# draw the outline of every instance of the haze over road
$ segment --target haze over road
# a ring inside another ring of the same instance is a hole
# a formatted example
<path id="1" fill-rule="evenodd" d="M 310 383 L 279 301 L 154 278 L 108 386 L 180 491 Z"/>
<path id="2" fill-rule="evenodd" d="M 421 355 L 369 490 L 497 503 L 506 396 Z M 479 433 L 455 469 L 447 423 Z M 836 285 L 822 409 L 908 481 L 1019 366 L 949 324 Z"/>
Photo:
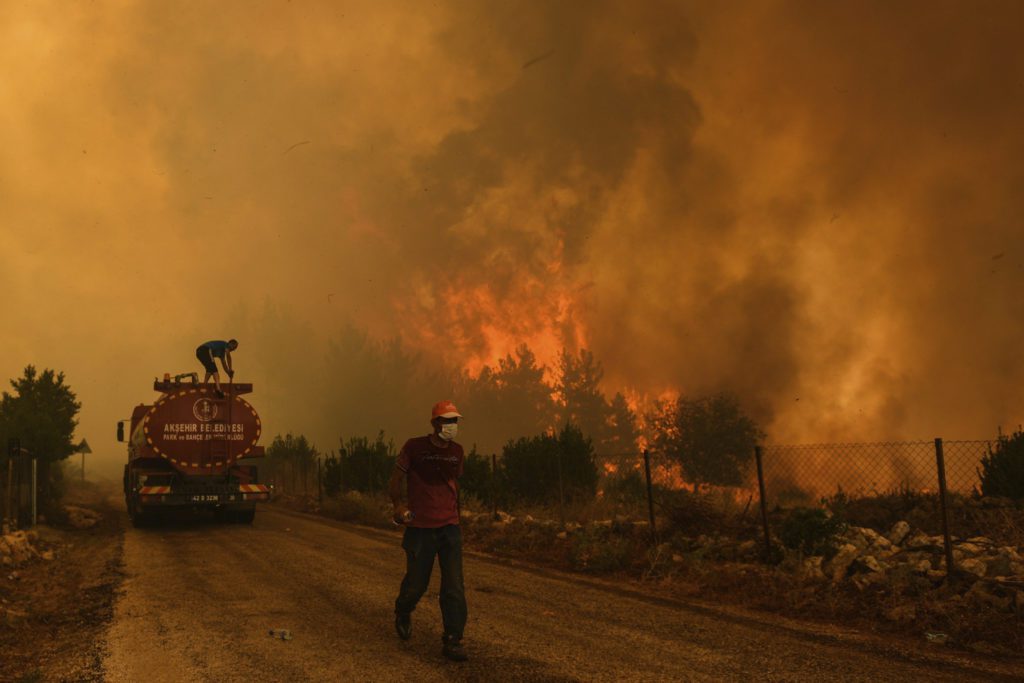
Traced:
<path id="1" fill-rule="evenodd" d="M 105 670 L 109 681 L 264 681 L 609 680 L 864 680 L 993 680 L 993 675 L 897 660 L 862 649 L 824 643 L 765 623 L 717 617 L 702 611 L 645 600 L 550 572 L 530 571 L 467 555 L 465 565 L 470 615 L 465 638 L 471 660 L 464 664 L 449 663 L 440 656 L 440 618 L 437 602 L 438 573 L 415 614 L 413 640 L 401 643 L 393 631 L 392 605 L 404 563 L 398 535 L 309 518 L 263 506 L 253 526 L 198 524 L 127 530 L 124 545 L 125 580 L 106 639 Z M 287 642 L 268 637 L 269 628 L 290 628 L 295 639 Z"/>

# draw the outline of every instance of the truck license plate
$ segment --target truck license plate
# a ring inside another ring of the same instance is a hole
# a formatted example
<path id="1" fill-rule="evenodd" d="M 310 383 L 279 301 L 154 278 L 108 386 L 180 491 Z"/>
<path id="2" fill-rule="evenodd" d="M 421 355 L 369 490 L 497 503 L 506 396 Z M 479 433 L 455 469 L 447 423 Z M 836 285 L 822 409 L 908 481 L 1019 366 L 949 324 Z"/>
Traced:
<path id="1" fill-rule="evenodd" d="M 218 495 L 192 495 L 191 498 L 191 502 L 216 502 L 220 499 Z"/>

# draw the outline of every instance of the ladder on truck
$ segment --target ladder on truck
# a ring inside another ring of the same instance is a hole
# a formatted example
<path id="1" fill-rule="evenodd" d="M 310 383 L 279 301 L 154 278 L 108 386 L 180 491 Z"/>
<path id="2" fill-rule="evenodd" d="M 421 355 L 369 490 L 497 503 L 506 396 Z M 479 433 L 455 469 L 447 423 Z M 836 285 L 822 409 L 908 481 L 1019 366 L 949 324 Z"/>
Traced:
<path id="1" fill-rule="evenodd" d="M 215 393 L 209 400 L 217 406 L 216 417 L 210 421 L 214 425 L 223 425 L 223 430 L 218 432 L 215 426 L 211 440 L 206 441 L 206 462 L 216 466 L 216 462 L 223 462 L 225 466 L 224 471 L 224 484 L 228 484 L 230 480 L 230 460 L 232 448 L 231 432 L 232 418 L 232 411 L 235 396 L 233 383 L 229 383 L 223 398 L 217 397 Z"/>

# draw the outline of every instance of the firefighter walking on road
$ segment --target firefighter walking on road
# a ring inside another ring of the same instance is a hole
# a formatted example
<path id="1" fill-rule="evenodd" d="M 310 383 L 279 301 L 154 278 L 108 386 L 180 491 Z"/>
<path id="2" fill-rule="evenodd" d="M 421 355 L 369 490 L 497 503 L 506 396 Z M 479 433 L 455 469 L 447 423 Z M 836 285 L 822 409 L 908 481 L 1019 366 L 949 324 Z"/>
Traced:
<path id="1" fill-rule="evenodd" d="M 428 586 L 436 556 L 441 572 L 440 605 L 443 625 L 443 656 L 454 661 L 466 661 L 468 657 L 461 641 L 467 616 L 462 560 L 462 538 L 459 524 L 458 479 L 462 474 L 464 455 L 462 446 L 455 442 L 460 414 L 452 401 L 441 401 L 433 407 L 431 415 L 432 434 L 408 440 L 400 452 L 388 486 L 396 523 L 405 525 L 402 547 L 406 555 L 406 571 L 395 604 L 395 624 L 398 637 L 407 641 L 412 635 L 411 614 Z"/>

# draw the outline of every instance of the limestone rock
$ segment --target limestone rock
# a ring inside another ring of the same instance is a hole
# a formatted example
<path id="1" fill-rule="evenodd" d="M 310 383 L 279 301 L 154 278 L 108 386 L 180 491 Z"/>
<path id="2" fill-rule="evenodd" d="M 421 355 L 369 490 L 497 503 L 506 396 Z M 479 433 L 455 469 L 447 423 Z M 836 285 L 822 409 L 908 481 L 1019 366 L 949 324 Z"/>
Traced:
<path id="1" fill-rule="evenodd" d="M 934 545 L 930 537 L 920 532 L 919 532 L 906 539 L 904 545 L 909 548 L 917 549 L 933 547 Z"/>
<path id="2" fill-rule="evenodd" d="M 819 580 L 824 580 L 826 577 L 822 569 L 822 565 L 824 558 L 821 556 L 812 556 L 804 558 L 798 570 L 798 574 L 801 579 L 814 581 Z"/>
<path id="3" fill-rule="evenodd" d="M 84 508 L 73 506 L 64 506 L 66 511 L 69 524 L 77 529 L 85 529 L 93 527 L 101 519 L 101 515 L 95 511 Z"/>
<path id="4" fill-rule="evenodd" d="M 1012 598 L 1008 596 L 997 595 L 987 583 L 978 581 L 965 594 L 963 599 L 980 604 L 987 605 L 1001 611 L 1009 611 L 1012 603 Z"/>
<path id="5" fill-rule="evenodd" d="M 886 583 L 886 577 L 884 573 L 875 573 L 869 572 L 854 575 L 851 580 L 855 587 L 859 590 L 863 591 L 868 587 L 874 585 L 880 585 Z"/>
<path id="6" fill-rule="evenodd" d="M 895 523 L 887 535 L 887 539 L 894 545 L 901 545 L 910 532 L 910 525 L 905 521 L 902 520 Z"/>
<path id="7" fill-rule="evenodd" d="M 1013 564 L 1009 556 L 1005 555 L 999 555 L 993 558 L 982 559 L 986 562 L 986 576 L 993 577 L 1013 576 Z"/>
<path id="8" fill-rule="evenodd" d="M 987 564 L 982 560 L 978 558 L 968 558 L 958 563 L 959 568 L 979 577 L 984 577 L 987 572 Z"/>
<path id="9" fill-rule="evenodd" d="M 964 555 L 970 557 L 975 557 L 982 554 L 983 550 L 981 547 L 973 543 L 967 542 L 959 543 L 954 546 L 955 550 L 959 550 Z"/>
<path id="10" fill-rule="evenodd" d="M 837 553 L 828 564 L 826 571 L 831 577 L 834 582 L 842 580 L 853 561 L 857 558 L 859 552 L 856 546 L 850 544 L 846 544 L 839 548 Z"/>
<path id="11" fill-rule="evenodd" d="M 930 560 L 926 559 L 922 559 L 910 564 L 914 573 L 921 574 L 926 574 L 932 569 L 932 565 Z"/>
<path id="12" fill-rule="evenodd" d="M 997 549 L 998 556 L 1007 556 L 1012 563 L 1019 563 L 1024 562 L 1024 559 L 1016 549 L 1008 546 L 1004 546 Z"/>
<path id="13" fill-rule="evenodd" d="M 851 568 L 855 571 L 860 572 L 884 573 L 884 570 L 875 557 L 870 555 L 865 555 L 855 559 L 851 564 Z"/>
<path id="14" fill-rule="evenodd" d="M 857 527 L 850 527 L 841 537 L 846 543 L 855 547 L 859 551 L 865 550 L 869 544 L 868 540 L 864 536 Z"/>

